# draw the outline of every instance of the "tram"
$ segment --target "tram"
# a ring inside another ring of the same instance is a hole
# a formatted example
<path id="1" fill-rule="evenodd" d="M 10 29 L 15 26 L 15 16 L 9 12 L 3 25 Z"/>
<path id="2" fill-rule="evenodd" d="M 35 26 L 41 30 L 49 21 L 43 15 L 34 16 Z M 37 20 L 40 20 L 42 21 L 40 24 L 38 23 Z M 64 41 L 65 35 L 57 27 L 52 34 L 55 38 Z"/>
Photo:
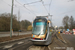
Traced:
<path id="1" fill-rule="evenodd" d="M 51 26 L 50 28 L 51 24 L 51 21 L 46 18 L 48 17 L 36 17 L 36 18 L 33 22 L 32 35 L 32 39 L 30 40 L 34 43 L 32 44 L 41 45 L 49 45 L 52 41 L 52 34 L 53 34 L 51 30 Z"/>

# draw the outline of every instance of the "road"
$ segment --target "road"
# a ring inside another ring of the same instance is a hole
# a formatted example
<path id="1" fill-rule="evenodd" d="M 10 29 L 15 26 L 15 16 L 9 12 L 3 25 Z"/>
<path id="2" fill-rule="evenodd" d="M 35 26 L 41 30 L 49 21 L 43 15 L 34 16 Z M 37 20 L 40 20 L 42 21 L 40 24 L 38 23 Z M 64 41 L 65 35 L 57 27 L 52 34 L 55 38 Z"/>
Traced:
<path id="1" fill-rule="evenodd" d="M 63 38 L 67 43 L 65 43 L 56 38 L 56 36 L 53 36 L 53 41 L 50 45 L 46 46 L 35 45 L 32 43 L 33 42 L 29 40 L 32 38 L 28 38 L 17 41 L 11 43 L 7 43 L 2 45 L 1 43 L 0 46 L 0 50 L 74 50 L 75 48 L 75 36 L 73 35 L 66 34 L 68 35 L 64 34 L 61 34 L 61 35 Z"/>
<path id="2" fill-rule="evenodd" d="M 3 37 L 10 36 L 10 32 L 6 33 L 8 32 L 1 33 L 0 31 L 0 37 Z M 22 35 L 31 34 L 31 32 L 19 32 L 19 35 Z M 18 31 L 16 34 L 15 32 L 11 35 L 18 35 Z"/>
<path id="3" fill-rule="evenodd" d="M 62 36 L 67 43 L 68 46 L 71 47 L 75 47 L 75 35 L 69 34 L 62 34 Z"/>

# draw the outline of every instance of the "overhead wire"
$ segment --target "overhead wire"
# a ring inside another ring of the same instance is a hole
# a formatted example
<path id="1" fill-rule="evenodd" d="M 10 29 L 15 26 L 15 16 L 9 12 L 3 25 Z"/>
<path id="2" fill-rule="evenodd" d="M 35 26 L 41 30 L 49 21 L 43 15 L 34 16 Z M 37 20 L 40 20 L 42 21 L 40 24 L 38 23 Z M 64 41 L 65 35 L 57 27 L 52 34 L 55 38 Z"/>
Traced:
<path id="1" fill-rule="evenodd" d="M 36 16 L 36 14 L 32 12 L 32 11 L 27 8 L 26 7 L 26 6 L 21 4 L 21 3 L 16 0 L 15 1 L 26 9 L 32 13 Z"/>
<path id="2" fill-rule="evenodd" d="M 3 0 L 2 1 L 4 2 L 9 6 L 11 7 L 12 6 Z M 14 5 L 15 7 L 17 6 L 15 5 Z"/>
<path id="3" fill-rule="evenodd" d="M 21 5 L 26 9 L 32 13 L 32 12 L 20 3 L 17 1 L 15 1 Z M 2 1 L 4 2 L 9 6 L 11 7 L 11 5 L 7 3 L 3 0 Z M 34 12 L 33 14 L 36 16 L 36 14 Z M 17 6 L 16 5 L 16 7 L 17 7 Z"/>
<path id="4" fill-rule="evenodd" d="M 6 2 L 3 0 L 2 0 L 3 2 L 7 4 L 7 5 L 11 7 L 11 5 Z M 14 7 L 18 8 L 20 7 L 17 7 L 15 4 Z"/>
<path id="5" fill-rule="evenodd" d="M 53 0 L 51 0 L 49 6 L 49 13 L 47 14 L 51 17 L 50 21 L 51 19 L 51 26 L 53 24 L 52 21 L 52 15 L 50 13 L 50 8 L 52 1 Z"/>
<path id="6" fill-rule="evenodd" d="M 25 7 L 25 4 L 24 7 L 32 13 L 36 16 L 37 15 L 33 12 L 30 11 L 32 10 L 29 10 L 29 9 Z"/>
<path id="7" fill-rule="evenodd" d="M 39 1 L 38 1 L 33 2 L 29 3 L 24 4 L 26 5 L 37 3 L 42 1 L 41 0 Z"/>
<path id="8" fill-rule="evenodd" d="M 51 7 L 52 0 L 51 0 L 49 6 L 49 16 L 50 14 L 50 5 Z"/>
<path id="9" fill-rule="evenodd" d="M 15 0 L 18 4 L 23 5 L 20 3 L 16 0 Z"/>
<path id="10" fill-rule="evenodd" d="M 45 1 L 41 0 L 42 4 L 44 7 L 47 13 L 48 13 L 47 9 L 44 4 L 44 2 Z"/>
<path id="11" fill-rule="evenodd" d="M 8 6 L 12 6 L 11 5 L 7 3 L 3 0 L 1 1 L 5 2 Z"/>
<path id="12" fill-rule="evenodd" d="M 23 5 L 19 2 L 16 0 L 15 1 L 26 9 L 35 15 L 37 15 L 35 13 L 31 12 L 32 11 L 25 7 L 25 5 L 26 5 L 35 3 L 40 2 L 42 1 L 42 3 L 47 12 L 48 14 L 48 12 L 44 4 L 44 2 L 42 0 L 34 2 L 28 3 Z M 4 2 L 10 6 L 11 6 L 11 5 L 2 0 Z"/>
<path id="13" fill-rule="evenodd" d="M 24 5 L 28 5 L 32 11 L 34 10 L 30 7 L 30 3 L 31 4 L 37 3 L 42 1 L 40 0 L 41 1 L 37 1 L 29 3 L 24 4 Z"/>
<path id="14" fill-rule="evenodd" d="M 69 13 L 73 11 L 75 11 L 75 10 L 70 10 L 72 11 L 68 11 L 57 15 L 59 15 Z"/>
<path id="15" fill-rule="evenodd" d="M 37 3 L 42 1 L 40 0 L 41 1 L 37 1 L 29 3 L 23 4 L 26 5 Z"/>

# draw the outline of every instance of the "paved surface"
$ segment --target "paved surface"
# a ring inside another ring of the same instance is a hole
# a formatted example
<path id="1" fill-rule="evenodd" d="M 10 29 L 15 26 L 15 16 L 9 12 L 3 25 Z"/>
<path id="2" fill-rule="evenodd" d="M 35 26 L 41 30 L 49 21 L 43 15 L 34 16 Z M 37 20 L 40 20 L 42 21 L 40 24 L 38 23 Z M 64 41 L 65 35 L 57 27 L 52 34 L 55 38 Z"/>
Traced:
<path id="1" fill-rule="evenodd" d="M 10 33 L 9 32 L 7 33 L 8 32 L 4 33 L 6 32 L 2 33 L 0 31 L 0 37 L 3 37 L 10 36 Z M 31 32 L 19 32 L 19 35 L 22 35 L 31 34 Z M 17 33 L 13 33 L 12 35 L 18 35 L 18 31 Z"/>
<path id="2" fill-rule="evenodd" d="M 67 43 L 65 43 L 56 38 L 56 36 L 53 36 L 52 43 L 50 45 L 46 46 L 42 46 L 38 45 L 37 47 L 37 45 L 33 45 L 33 43 L 29 40 L 32 38 L 28 38 L 24 40 L 24 39 L 20 41 L 6 44 L 4 45 L 0 45 L 0 50 L 74 50 L 75 48 L 75 36 L 73 35 L 69 35 L 61 34 L 63 38 L 63 40 L 64 38 Z"/>
<path id="3" fill-rule="evenodd" d="M 32 42 L 28 40 L 31 38 L 26 38 L 21 40 L 20 40 L 8 43 L 2 44 L 0 44 L 0 50 L 27 50 L 28 47 L 32 45 Z"/>
<path id="4" fill-rule="evenodd" d="M 75 47 L 75 35 L 69 34 L 62 34 L 62 36 L 67 43 L 67 45 L 71 47 Z"/>

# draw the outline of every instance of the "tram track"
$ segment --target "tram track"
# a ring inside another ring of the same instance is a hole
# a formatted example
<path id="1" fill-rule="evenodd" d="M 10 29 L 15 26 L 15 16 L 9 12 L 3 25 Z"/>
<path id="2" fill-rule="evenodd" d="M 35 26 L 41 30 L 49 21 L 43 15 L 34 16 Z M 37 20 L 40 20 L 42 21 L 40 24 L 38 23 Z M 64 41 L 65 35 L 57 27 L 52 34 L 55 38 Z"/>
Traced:
<path id="1" fill-rule="evenodd" d="M 0 45 L 0 49 L 1 47 L 2 46 L 12 44 L 19 43 L 17 42 L 23 41 L 24 42 L 30 39 L 32 37 L 25 37 L 27 38 L 16 39 L 11 41 L 1 42 Z"/>
<path id="2" fill-rule="evenodd" d="M 15 41 L 5 42 L 7 43 L 2 43 L 0 46 L 0 50 L 12 50 L 16 48 L 18 48 L 29 43 L 31 43 L 30 39 L 32 38 L 30 37 L 26 37 L 28 38 L 20 39 Z"/>
<path id="3" fill-rule="evenodd" d="M 26 42 L 28 43 L 24 43 L 15 47 L 8 49 L 11 50 L 27 50 L 28 47 L 32 45 L 34 45 L 30 42 Z"/>
<path id="4" fill-rule="evenodd" d="M 31 46 L 26 50 L 49 50 L 48 46 L 43 46 L 37 45 L 33 45 Z"/>
<path id="5" fill-rule="evenodd" d="M 1 47 L 0 45 L 0 50 L 54 50 L 54 47 L 60 47 L 64 46 L 64 43 L 63 43 L 56 38 L 56 36 L 53 36 L 53 40 L 51 44 L 47 46 L 34 45 L 32 41 L 29 40 L 32 38 L 28 37 L 30 38 L 25 38 L 17 41 L 6 43 L 5 42 L 5 46 L 4 43 Z M 4 47 L 6 46 L 12 46 L 10 47 Z"/>
<path id="6" fill-rule="evenodd" d="M 50 45 L 46 46 L 39 46 L 33 45 L 28 48 L 28 50 L 54 50 L 54 46 L 56 48 L 59 47 L 57 48 L 62 48 L 63 46 L 67 46 L 63 44 L 65 43 L 63 43 L 55 36 L 53 36 L 52 43 Z"/>
<path id="7" fill-rule="evenodd" d="M 30 38 L 26 38 L 26 39 L 19 40 L 14 42 L 8 43 L 10 44 L 7 43 L 6 45 L 6 42 L 4 46 L 4 43 L 1 47 L 0 45 L 0 50 L 31 50 L 32 47 L 32 50 L 34 49 L 37 50 L 35 49 L 39 50 L 43 49 L 41 50 L 49 50 L 48 47 L 49 46 L 46 46 L 34 45 L 33 44 L 30 40 Z M 10 47 L 9 48 L 9 46 L 10 46 Z"/>

